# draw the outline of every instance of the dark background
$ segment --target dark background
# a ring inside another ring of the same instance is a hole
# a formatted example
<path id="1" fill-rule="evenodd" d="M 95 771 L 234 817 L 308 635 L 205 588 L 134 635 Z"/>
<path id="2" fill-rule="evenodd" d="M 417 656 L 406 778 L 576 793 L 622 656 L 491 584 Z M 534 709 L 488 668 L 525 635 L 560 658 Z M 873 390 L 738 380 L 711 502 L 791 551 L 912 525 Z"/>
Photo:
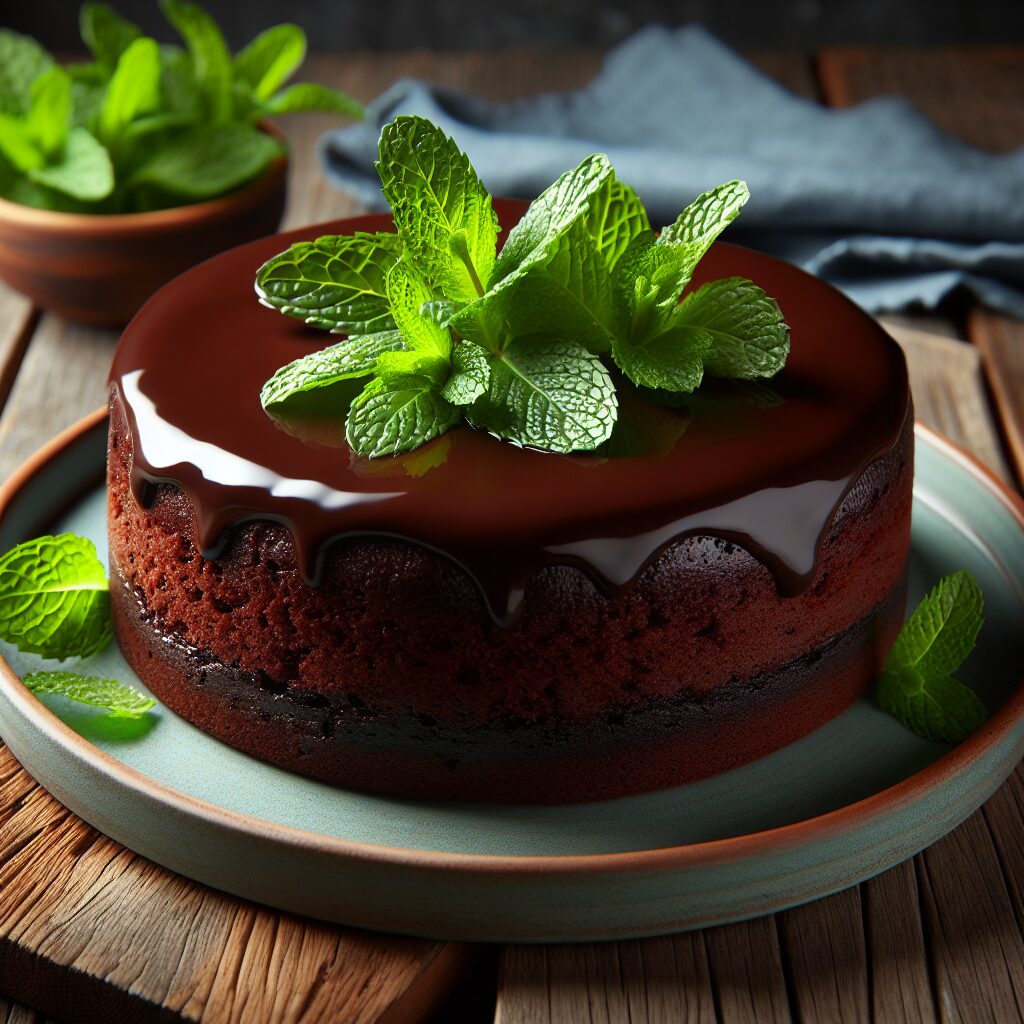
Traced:
<path id="1" fill-rule="evenodd" d="M 674 25 L 699 20 L 732 46 L 749 49 L 810 48 L 836 44 L 891 44 L 896 45 L 1024 42 L 1024 0 L 726 0 L 504 0 L 308 0 L 232 2 L 228 0 L 205 0 L 204 6 L 216 16 L 235 50 L 264 27 L 283 21 L 295 21 L 307 30 L 313 50 L 394 49 L 479 49 L 517 47 L 609 46 L 652 20 Z M 82 48 L 77 29 L 78 3 L 73 0 L 0 0 L 0 24 L 35 36 L 49 49 L 70 54 Z M 154 0 L 115 0 L 114 7 L 160 39 L 173 38 Z"/>

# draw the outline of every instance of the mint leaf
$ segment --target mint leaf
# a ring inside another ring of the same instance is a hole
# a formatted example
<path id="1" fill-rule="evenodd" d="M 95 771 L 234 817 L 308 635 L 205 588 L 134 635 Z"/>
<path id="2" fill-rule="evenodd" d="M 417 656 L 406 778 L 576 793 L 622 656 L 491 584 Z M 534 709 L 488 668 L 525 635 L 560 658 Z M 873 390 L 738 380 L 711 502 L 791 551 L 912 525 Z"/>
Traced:
<path id="1" fill-rule="evenodd" d="M 108 85 L 100 111 L 99 126 L 100 137 L 106 141 L 115 140 L 133 120 L 141 116 L 155 112 L 160 104 L 161 57 L 158 45 L 153 39 L 142 37 L 131 42 L 120 56 L 113 75 Z"/>
<path id="2" fill-rule="evenodd" d="M 42 671 L 26 675 L 23 680 L 25 686 L 36 695 L 55 694 L 79 703 L 103 708 L 115 717 L 139 718 L 158 703 L 132 686 L 113 680 L 67 672 Z"/>
<path id="3" fill-rule="evenodd" d="M 257 273 L 256 290 L 261 302 L 285 314 L 330 331 L 364 334 L 394 329 L 394 322 L 386 294 L 387 273 L 402 253 L 401 241 L 395 233 L 360 233 L 348 236 L 323 236 L 312 242 L 296 243 L 264 264 Z"/>
<path id="4" fill-rule="evenodd" d="M 684 209 L 675 222 L 661 231 L 657 243 L 662 245 L 683 244 L 695 254 L 694 265 L 720 234 L 738 216 L 749 198 L 749 191 L 744 181 L 733 180 L 705 192 Z"/>
<path id="5" fill-rule="evenodd" d="M 273 138 L 253 127 L 237 124 L 224 124 L 219 126 L 198 126 L 167 140 L 150 154 L 131 176 L 128 183 L 132 187 L 143 185 L 155 186 L 172 196 L 190 201 L 197 201 L 222 195 L 257 177 L 280 152 L 279 145 Z"/>
<path id="6" fill-rule="evenodd" d="M 45 162 L 45 157 L 33 138 L 26 122 L 11 115 L 0 114 L 0 152 L 18 171 L 25 172 L 42 166 Z"/>
<path id="7" fill-rule="evenodd" d="M 205 98 L 213 123 L 223 123 L 229 121 L 232 111 L 232 64 L 229 50 L 222 34 L 213 18 L 199 6 L 186 0 L 161 0 L 160 8 L 185 42 L 196 81 Z M 190 194 L 185 188 L 179 190 L 180 194 Z"/>
<path id="8" fill-rule="evenodd" d="M 785 365 L 790 346 L 789 332 L 776 301 L 751 281 L 738 277 L 711 281 L 684 298 L 674 319 L 675 323 L 701 329 L 711 336 L 712 344 L 704 359 L 705 371 L 714 376 L 745 379 L 773 376 Z"/>
<path id="9" fill-rule="evenodd" d="M 604 188 L 600 189 L 591 200 L 585 224 L 587 232 L 604 259 L 609 270 L 613 269 L 635 237 L 650 230 L 650 224 L 645 210 L 634 190 L 616 179 L 613 173 Z"/>
<path id="10" fill-rule="evenodd" d="M 889 654 L 877 691 L 880 706 L 917 734 L 936 742 L 958 743 L 975 731 L 987 717 L 986 709 L 976 695 L 952 675 L 972 650 L 983 621 L 983 597 L 976 581 L 964 570 L 943 578 L 922 601 L 904 625 Z"/>
<path id="11" fill-rule="evenodd" d="M 386 281 L 386 294 L 397 327 L 405 339 L 407 349 L 424 358 L 426 367 L 448 365 L 451 357 L 452 340 L 450 331 L 438 325 L 432 317 L 423 313 L 422 308 L 431 301 L 432 294 L 427 284 L 408 260 L 404 257 L 390 268 Z"/>
<path id="12" fill-rule="evenodd" d="M 37 538 L 18 545 L 0 557 L 0 638 L 16 645 L 18 649 L 51 658 L 85 657 L 103 649 L 113 636 L 106 572 L 91 541 L 70 533 Z"/>
<path id="13" fill-rule="evenodd" d="M 128 46 L 142 34 L 138 27 L 120 16 L 112 7 L 104 3 L 85 3 L 80 10 L 80 31 L 83 39 L 106 78 L 112 75 L 121 56 Z"/>
<path id="14" fill-rule="evenodd" d="M 48 158 L 63 146 L 68 136 L 71 107 L 71 78 L 62 68 L 53 67 L 42 74 L 32 85 L 30 107 L 26 120 L 26 126 L 32 139 Z"/>
<path id="15" fill-rule="evenodd" d="M 973 648 L 984 619 L 983 615 L 984 605 L 980 588 L 969 572 L 959 571 L 942 579 L 921 602 L 903 627 L 890 652 L 886 667 L 896 670 L 911 666 L 928 676 L 949 675 L 957 669 Z"/>
<path id="16" fill-rule="evenodd" d="M 636 344 L 627 337 L 617 338 L 611 350 L 614 361 L 630 380 L 641 387 L 661 389 L 673 392 L 691 392 L 699 386 L 703 378 L 704 361 L 713 346 L 712 336 L 702 329 L 681 323 L 670 323 L 663 332 Z"/>
<path id="17" fill-rule="evenodd" d="M 460 341 L 454 347 L 452 353 L 452 372 L 441 392 L 444 398 L 452 404 L 460 406 L 470 405 L 487 390 L 490 379 L 490 368 L 486 354 L 483 349 L 472 343 Z"/>
<path id="18" fill-rule="evenodd" d="M 296 396 L 318 388 L 326 387 L 344 379 L 368 375 L 374 370 L 378 357 L 383 353 L 402 349 L 405 341 L 397 330 L 377 334 L 351 337 L 329 348 L 309 354 L 279 369 L 262 387 L 260 398 L 264 409 L 273 413 L 278 407 L 287 405 Z"/>
<path id="19" fill-rule="evenodd" d="M 235 56 L 233 67 L 235 79 L 245 84 L 258 101 L 267 100 L 301 66 L 306 54 L 307 42 L 305 33 L 299 26 L 285 23 L 275 26 L 259 34 Z"/>
<path id="20" fill-rule="evenodd" d="M 578 342 L 534 337 L 514 339 L 502 352 L 490 356 L 491 377 L 488 391 L 467 411 L 472 423 L 515 443 L 564 453 L 595 448 L 608 438 L 615 423 L 617 411 L 614 386 L 608 371 L 599 359 Z"/>
<path id="21" fill-rule="evenodd" d="M 462 413 L 441 396 L 433 379 L 421 374 L 397 374 L 389 378 L 371 381 L 350 408 L 346 426 L 346 438 L 352 450 L 358 455 L 373 458 L 396 454 L 416 448 L 451 428 L 460 420 Z"/>
<path id="22" fill-rule="evenodd" d="M 28 176 L 34 182 L 79 200 L 92 201 L 103 199 L 112 192 L 114 185 L 114 173 L 109 154 L 99 141 L 84 128 L 73 128 L 69 134 L 60 160 L 47 166 L 28 170 Z"/>
<path id="23" fill-rule="evenodd" d="M 24 116 L 30 108 L 33 83 L 45 72 L 54 66 L 53 60 L 33 39 L 7 29 L 0 29 L 0 113 L 20 117 Z"/>
<path id="24" fill-rule="evenodd" d="M 414 264 L 428 281 L 439 283 L 447 299 L 468 301 L 480 294 L 476 283 L 486 281 L 494 265 L 498 226 L 490 198 L 464 153 L 439 128 L 421 117 L 399 116 L 384 127 L 380 137 L 377 167 L 385 196 L 393 210 L 396 227 Z M 449 243 L 458 231 L 464 251 L 456 254 Z"/>
<path id="25" fill-rule="evenodd" d="M 261 107 L 264 113 L 276 115 L 298 112 L 316 112 L 331 113 L 357 120 L 363 118 L 364 110 L 360 103 L 341 91 L 325 86 L 313 83 L 296 83 L 268 98 Z"/>

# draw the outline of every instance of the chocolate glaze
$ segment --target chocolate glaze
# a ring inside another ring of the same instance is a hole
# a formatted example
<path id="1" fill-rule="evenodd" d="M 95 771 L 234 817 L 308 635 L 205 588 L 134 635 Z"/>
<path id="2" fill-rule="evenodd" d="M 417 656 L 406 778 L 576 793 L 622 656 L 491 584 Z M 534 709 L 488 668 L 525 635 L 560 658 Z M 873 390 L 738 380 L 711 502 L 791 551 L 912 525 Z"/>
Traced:
<path id="1" fill-rule="evenodd" d="M 328 543 L 351 535 L 401 537 L 439 552 L 464 567 L 478 584 L 496 621 L 511 621 L 531 572 L 549 563 L 578 566 L 608 593 L 627 586 L 671 541 L 686 535 L 714 535 L 741 545 L 770 569 L 782 594 L 797 594 L 813 578 L 817 549 L 843 498 L 865 467 L 894 445 L 910 408 L 903 353 L 878 325 L 831 287 L 783 262 L 720 241 L 702 261 L 693 284 L 734 274 L 751 278 L 777 299 L 791 327 L 792 349 L 786 368 L 770 382 L 782 401 L 766 408 L 724 402 L 710 414 L 695 414 L 681 440 L 668 453 L 612 458 L 522 450 L 464 426 L 450 434 L 443 463 L 419 476 L 358 465 L 339 447 L 301 440 L 283 430 L 260 409 L 261 384 L 283 364 L 335 341 L 331 336 L 260 306 L 252 291 L 259 264 L 295 241 L 332 233 L 390 229 L 390 217 L 365 216 L 274 236 L 224 253 L 179 277 L 153 297 L 126 330 L 111 369 L 111 387 L 124 409 L 133 443 L 132 487 L 142 505 L 156 483 L 174 483 L 193 501 L 204 557 L 216 557 L 232 524 L 254 518 L 278 521 L 290 529 L 305 578 L 315 586 Z M 524 204 L 499 200 L 495 207 L 506 228 L 521 216 Z"/>

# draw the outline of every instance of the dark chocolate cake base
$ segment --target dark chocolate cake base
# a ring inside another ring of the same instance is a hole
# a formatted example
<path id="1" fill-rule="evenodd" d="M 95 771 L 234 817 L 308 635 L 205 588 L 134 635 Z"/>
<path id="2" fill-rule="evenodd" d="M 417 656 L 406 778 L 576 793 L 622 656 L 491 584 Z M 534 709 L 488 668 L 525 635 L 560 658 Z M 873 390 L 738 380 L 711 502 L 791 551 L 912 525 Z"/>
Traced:
<path id="1" fill-rule="evenodd" d="M 589 725 L 507 718 L 487 723 L 441 721 L 424 714 L 381 711 L 354 694 L 325 697 L 272 677 L 231 666 L 163 631 L 115 565 L 112 593 L 118 642 L 128 661 L 164 704 L 210 734 L 247 753 L 289 769 L 340 785 L 436 800 L 484 800 L 491 802 L 562 803 L 607 799 L 695 781 L 762 757 L 806 735 L 851 705 L 876 678 L 903 619 L 907 575 L 866 617 L 806 654 L 753 679 L 739 679 L 709 692 L 613 702 Z"/>

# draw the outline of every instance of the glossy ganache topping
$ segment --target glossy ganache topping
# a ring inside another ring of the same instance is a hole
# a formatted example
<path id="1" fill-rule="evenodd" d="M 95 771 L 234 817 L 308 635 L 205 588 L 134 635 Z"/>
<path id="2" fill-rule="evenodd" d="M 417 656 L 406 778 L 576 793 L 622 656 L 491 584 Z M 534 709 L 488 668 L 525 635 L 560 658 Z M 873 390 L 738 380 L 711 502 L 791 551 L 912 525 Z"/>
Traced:
<path id="1" fill-rule="evenodd" d="M 786 367 L 766 385 L 752 390 L 709 385 L 675 409 L 623 404 L 616 432 L 604 450 L 591 454 L 563 455 L 517 448 L 470 427 L 460 427 L 409 455 L 369 461 L 353 457 L 332 419 L 311 408 L 305 422 L 281 425 L 263 413 L 260 387 L 279 366 L 324 346 L 324 334 L 257 304 L 252 283 L 259 266 L 290 243 L 326 234 L 389 229 L 389 217 L 368 216 L 307 228 L 242 246 L 196 267 L 156 293 L 126 330 L 113 362 L 110 385 L 126 416 L 132 449 L 132 484 L 136 499 L 145 506 L 155 484 L 173 483 L 192 500 L 204 557 L 216 557 L 234 524 L 254 519 L 271 519 L 289 528 L 306 581 L 316 586 L 328 545 L 355 536 L 402 538 L 437 551 L 463 567 L 478 585 L 496 622 L 512 621 L 531 573 L 550 564 L 576 565 L 607 593 L 627 586 L 672 540 L 693 535 L 720 537 L 743 547 L 772 571 L 782 594 L 797 594 L 813 577 L 817 549 L 841 501 L 866 467 L 895 444 L 909 411 L 906 369 L 901 350 L 876 323 L 828 285 L 780 261 L 719 241 L 702 260 L 691 287 L 732 274 L 750 278 L 777 299 L 791 327 L 791 351 Z M 495 208 L 506 229 L 522 214 L 523 204 L 498 201 Z"/>

